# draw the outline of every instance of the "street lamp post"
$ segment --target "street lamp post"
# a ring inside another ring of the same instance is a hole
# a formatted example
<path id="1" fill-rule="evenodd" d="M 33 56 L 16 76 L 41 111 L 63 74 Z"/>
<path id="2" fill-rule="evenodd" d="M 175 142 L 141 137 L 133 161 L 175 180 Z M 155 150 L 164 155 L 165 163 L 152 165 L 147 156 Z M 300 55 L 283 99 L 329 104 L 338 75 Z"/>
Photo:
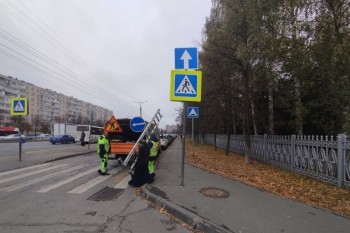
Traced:
<path id="1" fill-rule="evenodd" d="M 144 101 L 142 102 L 134 102 L 140 105 L 140 116 L 142 119 L 142 106 L 141 108 L 142 104 L 143 104 L 149 101 Z"/>

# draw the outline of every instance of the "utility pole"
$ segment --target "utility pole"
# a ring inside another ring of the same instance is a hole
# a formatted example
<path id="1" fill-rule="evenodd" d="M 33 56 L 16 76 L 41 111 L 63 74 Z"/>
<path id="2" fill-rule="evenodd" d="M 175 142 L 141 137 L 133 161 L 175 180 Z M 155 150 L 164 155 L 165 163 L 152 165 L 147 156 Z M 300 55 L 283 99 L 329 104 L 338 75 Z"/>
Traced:
<path id="1" fill-rule="evenodd" d="M 149 102 L 150 101 L 136 102 L 136 101 L 134 102 L 140 105 L 140 116 L 142 119 L 142 106 L 141 108 L 142 104 Z"/>

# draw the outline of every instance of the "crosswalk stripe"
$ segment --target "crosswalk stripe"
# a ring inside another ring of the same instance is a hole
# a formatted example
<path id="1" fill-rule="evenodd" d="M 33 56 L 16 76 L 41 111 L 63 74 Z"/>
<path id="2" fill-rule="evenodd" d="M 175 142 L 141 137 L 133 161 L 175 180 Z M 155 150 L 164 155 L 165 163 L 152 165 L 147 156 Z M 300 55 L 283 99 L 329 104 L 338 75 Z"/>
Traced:
<path id="1" fill-rule="evenodd" d="M 3 172 L 0 173 L 0 176 L 3 176 L 14 173 L 28 170 L 42 167 L 46 167 L 50 165 L 52 165 L 47 163 L 45 164 L 35 165 L 33 166 L 17 169 L 12 170 Z"/>
<path id="2" fill-rule="evenodd" d="M 114 189 L 124 189 L 128 187 L 129 185 L 128 183 L 131 178 L 130 178 L 128 174 L 124 179 L 115 186 Z"/>
<path id="3" fill-rule="evenodd" d="M 54 169 L 64 167 L 69 165 L 67 164 L 59 164 L 61 165 L 57 165 L 50 167 L 46 168 L 31 172 L 15 176 L 7 178 L 0 180 L 0 184 L 11 181 L 22 178 L 37 174 L 47 171 L 52 170 Z"/>
<path id="4" fill-rule="evenodd" d="M 99 176 L 91 180 L 86 183 L 81 185 L 70 191 L 68 193 L 76 194 L 80 194 L 84 192 L 98 184 L 108 179 L 111 176 Z M 112 175 L 118 173 L 120 170 L 116 168 L 113 169 L 109 171 L 110 175 Z"/>
<path id="5" fill-rule="evenodd" d="M 17 185 L 10 186 L 0 189 L 0 191 L 7 191 L 7 192 L 16 190 L 33 184 L 49 179 L 56 176 L 70 172 L 81 168 L 85 166 L 87 166 L 83 164 L 81 165 L 80 165 L 62 170 L 45 176 L 31 180 L 27 182 L 22 183 Z"/>
<path id="6" fill-rule="evenodd" d="M 43 188 L 36 192 L 39 192 L 44 193 L 54 189 L 70 182 L 80 178 L 91 173 L 96 172 L 96 168 L 92 168 L 92 169 L 86 171 L 82 173 L 81 173 L 69 178 L 57 183 Z"/>

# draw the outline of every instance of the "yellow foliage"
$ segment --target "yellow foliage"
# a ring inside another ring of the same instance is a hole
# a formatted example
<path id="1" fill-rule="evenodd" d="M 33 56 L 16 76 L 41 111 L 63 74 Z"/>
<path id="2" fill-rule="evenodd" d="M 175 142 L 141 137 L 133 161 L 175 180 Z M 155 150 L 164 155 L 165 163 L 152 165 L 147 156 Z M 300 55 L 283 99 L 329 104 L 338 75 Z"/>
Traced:
<path id="1" fill-rule="evenodd" d="M 232 153 L 225 155 L 225 151 L 220 149 L 214 150 L 212 146 L 206 145 L 195 145 L 194 156 L 192 154 L 192 143 L 186 143 L 186 161 L 193 166 L 204 169 L 233 180 L 239 181 L 276 194 L 295 200 L 301 201 L 309 205 L 330 210 L 350 217 L 350 190 L 345 190 L 323 182 L 296 174 L 290 172 L 270 165 L 254 161 L 250 164 L 246 164 L 243 156 Z"/>

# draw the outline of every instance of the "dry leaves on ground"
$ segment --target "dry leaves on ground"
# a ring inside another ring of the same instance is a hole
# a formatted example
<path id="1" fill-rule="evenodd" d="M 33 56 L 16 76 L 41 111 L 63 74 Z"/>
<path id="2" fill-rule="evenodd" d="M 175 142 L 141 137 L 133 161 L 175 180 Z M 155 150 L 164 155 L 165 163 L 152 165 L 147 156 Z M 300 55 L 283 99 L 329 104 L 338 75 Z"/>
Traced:
<path id="1" fill-rule="evenodd" d="M 350 216 L 350 190 L 345 190 L 329 184 L 275 167 L 256 161 L 246 164 L 243 156 L 232 153 L 225 155 L 225 151 L 220 149 L 214 150 L 213 146 L 196 144 L 193 157 L 192 148 L 192 143 L 186 143 L 186 161 L 191 165 L 208 170 L 219 175 L 251 185 L 258 188 L 295 200 L 301 201 L 312 206 L 330 210 L 343 215 Z"/>

